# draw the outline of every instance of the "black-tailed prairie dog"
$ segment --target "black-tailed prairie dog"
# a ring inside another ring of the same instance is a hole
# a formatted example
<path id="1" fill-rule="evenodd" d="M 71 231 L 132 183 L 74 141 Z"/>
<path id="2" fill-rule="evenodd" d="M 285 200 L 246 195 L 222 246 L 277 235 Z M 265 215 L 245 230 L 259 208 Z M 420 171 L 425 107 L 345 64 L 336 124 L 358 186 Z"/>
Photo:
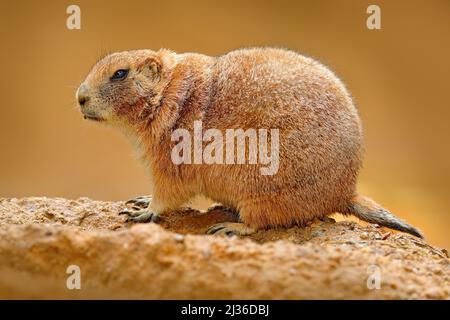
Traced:
<path id="1" fill-rule="evenodd" d="M 140 156 L 148 166 L 155 187 L 151 203 L 145 198 L 138 198 L 133 202 L 143 206 L 141 210 L 127 212 L 130 220 L 139 222 L 154 221 L 166 212 L 177 209 L 195 196 L 201 194 L 237 211 L 241 222 L 222 223 L 211 227 L 207 233 L 247 235 L 264 228 L 300 225 L 336 212 L 357 217 L 365 221 L 407 232 L 420 237 L 421 233 L 370 199 L 356 193 L 356 183 L 363 156 L 363 137 L 361 120 L 349 94 L 340 80 L 327 68 L 315 60 L 287 50 L 267 48 L 240 49 L 218 57 L 192 53 L 178 54 L 168 50 L 136 50 L 110 54 L 97 63 L 77 91 L 77 99 L 85 118 L 102 122 L 121 129 L 133 142 Z M 244 133 L 244 162 L 237 160 L 239 134 L 235 136 L 236 148 L 229 147 L 225 142 L 229 130 Z M 257 133 L 256 138 L 249 133 Z"/>

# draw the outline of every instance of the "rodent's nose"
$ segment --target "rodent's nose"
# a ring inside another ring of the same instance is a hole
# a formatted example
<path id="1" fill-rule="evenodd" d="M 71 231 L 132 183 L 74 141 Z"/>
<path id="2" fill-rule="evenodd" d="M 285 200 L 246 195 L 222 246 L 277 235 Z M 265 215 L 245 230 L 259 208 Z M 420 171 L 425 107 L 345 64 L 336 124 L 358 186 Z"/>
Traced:
<path id="1" fill-rule="evenodd" d="M 77 92 L 77 99 L 80 106 L 84 106 L 87 101 L 89 100 L 88 89 L 85 83 L 81 84 Z"/>

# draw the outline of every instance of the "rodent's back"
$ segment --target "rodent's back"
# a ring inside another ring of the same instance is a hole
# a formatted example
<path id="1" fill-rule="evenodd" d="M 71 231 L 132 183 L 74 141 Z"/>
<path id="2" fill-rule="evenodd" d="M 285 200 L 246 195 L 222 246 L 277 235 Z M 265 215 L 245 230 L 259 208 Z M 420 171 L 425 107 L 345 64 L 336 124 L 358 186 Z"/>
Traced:
<path id="1" fill-rule="evenodd" d="M 326 67 L 314 60 L 291 51 L 268 48 L 264 49 L 245 49 L 232 52 L 218 59 L 215 69 L 216 92 L 211 108 L 203 121 L 210 119 L 211 127 L 248 128 L 279 128 L 289 143 L 285 152 L 290 153 L 294 149 L 299 159 L 301 152 L 314 151 L 303 157 L 302 162 L 311 161 L 316 167 L 320 166 L 320 160 L 325 162 L 352 155 L 361 156 L 363 140 L 360 118 L 346 89 L 339 79 Z"/>
<path id="2" fill-rule="evenodd" d="M 314 60 L 291 51 L 266 48 L 268 49 L 246 49 L 234 51 L 218 58 L 212 72 L 215 89 L 210 106 L 206 109 L 202 120 L 204 129 L 213 128 L 224 130 L 228 128 L 280 129 L 280 167 L 277 175 L 269 177 L 258 176 L 260 171 L 250 170 L 243 170 L 237 166 L 226 168 L 218 166 L 204 166 L 209 178 L 225 179 L 230 178 L 228 191 L 235 196 L 236 190 L 258 194 L 268 183 L 276 190 L 294 189 L 300 193 L 307 194 L 311 202 L 317 201 L 317 206 L 324 205 L 317 211 L 336 210 L 354 195 L 357 175 L 362 160 L 363 148 L 362 128 L 358 114 L 347 91 L 339 79 L 328 69 Z M 243 181 L 255 181 L 244 186 L 237 186 L 234 181 L 236 175 L 235 170 L 239 170 L 239 175 Z"/>
<path id="3" fill-rule="evenodd" d="M 358 114 L 346 89 L 339 79 L 326 67 L 314 60 L 291 51 L 270 48 L 237 50 L 218 58 L 214 72 L 216 90 L 214 99 L 216 112 L 225 111 L 220 121 L 225 121 L 231 117 L 241 122 L 245 118 L 248 125 L 252 122 L 253 127 L 276 127 L 315 133 L 329 134 L 328 138 L 336 138 L 343 139 L 350 136 L 357 141 L 362 141 L 362 129 Z"/>

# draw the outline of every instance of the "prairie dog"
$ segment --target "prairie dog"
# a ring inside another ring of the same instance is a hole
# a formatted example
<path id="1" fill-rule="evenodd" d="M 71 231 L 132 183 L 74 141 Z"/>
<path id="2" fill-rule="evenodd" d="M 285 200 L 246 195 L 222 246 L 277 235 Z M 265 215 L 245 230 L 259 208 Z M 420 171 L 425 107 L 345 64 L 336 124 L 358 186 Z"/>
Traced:
<path id="1" fill-rule="evenodd" d="M 195 196 L 201 194 L 237 211 L 242 223 L 223 223 L 211 227 L 207 233 L 248 235 L 260 229 L 304 224 L 312 220 L 337 212 L 422 237 L 418 230 L 395 216 L 372 200 L 357 193 L 356 183 L 363 156 L 363 135 L 361 121 L 350 96 L 342 82 L 327 68 L 313 59 L 288 50 L 268 48 L 255 48 L 232 51 L 217 58 L 194 53 L 180 54 L 164 49 L 158 51 L 146 50 L 127 51 L 110 54 L 97 63 L 77 91 L 77 100 L 85 119 L 97 121 L 119 128 L 134 142 L 140 156 L 147 164 L 154 183 L 153 199 L 148 207 L 136 212 L 128 212 L 131 221 L 154 221 L 166 212 L 176 209 Z M 193 134 L 194 123 L 201 121 L 202 130 L 213 129 L 225 134 L 226 129 L 277 129 L 279 133 L 278 166 L 276 174 L 264 175 L 260 173 L 261 164 L 234 164 L 220 163 L 175 164 L 171 156 L 177 142 L 173 138 L 174 130 L 181 129 Z M 145 199 L 139 198 L 134 203 L 146 203 Z"/>

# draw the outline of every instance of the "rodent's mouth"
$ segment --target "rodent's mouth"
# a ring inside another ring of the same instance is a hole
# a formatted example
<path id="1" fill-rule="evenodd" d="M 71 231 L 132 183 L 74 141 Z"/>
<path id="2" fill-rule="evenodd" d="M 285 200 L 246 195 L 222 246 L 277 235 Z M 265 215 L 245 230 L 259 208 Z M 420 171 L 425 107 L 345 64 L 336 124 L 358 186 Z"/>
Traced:
<path id="1" fill-rule="evenodd" d="M 86 115 L 85 113 L 84 118 L 85 119 L 96 121 L 105 121 L 105 119 L 101 117 L 94 115 Z"/>

